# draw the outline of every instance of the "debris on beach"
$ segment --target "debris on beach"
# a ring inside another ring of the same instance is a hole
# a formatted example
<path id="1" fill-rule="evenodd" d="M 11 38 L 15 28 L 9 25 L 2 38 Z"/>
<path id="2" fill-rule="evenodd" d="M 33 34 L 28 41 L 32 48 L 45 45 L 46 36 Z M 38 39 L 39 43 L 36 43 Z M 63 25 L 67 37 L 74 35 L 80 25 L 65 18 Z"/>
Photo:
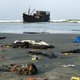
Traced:
<path id="1" fill-rule="evenodd" d="M 41 60 L 42 58 L 36 55 L 32 55 L 32 60 Z"/>
<path id="2" fill-rule="evenodd" d="M 76 65 L 72 64 L 65 64 L 60 66 L 64 67 L 74 67 Z"/>
<path id="3" fill-rule="evenodd" d="M 49 80 L 46 78 L 25 78 L 22 80 Z"/>
<path id="4" fill-rule="evenodd" d="M 41 56 L 51 58 L 57 58 L 57 57 L 54 53 L 50 54 L 45 52 L 34 50 L 29 50 L 28 53 L 30 56 L 35 55 L 37 56 L 35 57 Z"/>
<path id="5" fill-rule="evenodd" d="M 30 63 L 26 65 L 25 66 L 16 64 L 4 65 L 0 66 L 0 71 L 3 72 L 15 72 L 19 75 L 34 75 L 38 73 L 38 70 L 35 64 L 31 63 Z"/>
<path id="6" fill-rule="evenodd" d="M 68 52 L 62 54 L 65 56 L 67 56 L 73 54 L 71 53 L 66 53 Z"/>
<path id="7" fill-rule="evenodd" d="M 0 48 L 7 48 L 11 46 L 9 45 L 2 45 L 4 44 L 0 45 Z"/>
<path id="8" fill-rule="evenodd" d="M 17 78 L 10 78 L 7 80 L 21 80 L 23 79 Z"/>
<path id="9" fill-rule="evenodd" d="M 41 40 L 26 40 L 18 41 L 20 40 L 15 40 L 13 44 L 12 45 L 13 48 L 32 48 L 43 49 L 54 48 L 54 46 L 45 42 Z"/>
<path id="10" fill-rule="evenodd" d="M 72 76 L 70 80 L 80 80 L 80 77 L 76 76 Z"/>

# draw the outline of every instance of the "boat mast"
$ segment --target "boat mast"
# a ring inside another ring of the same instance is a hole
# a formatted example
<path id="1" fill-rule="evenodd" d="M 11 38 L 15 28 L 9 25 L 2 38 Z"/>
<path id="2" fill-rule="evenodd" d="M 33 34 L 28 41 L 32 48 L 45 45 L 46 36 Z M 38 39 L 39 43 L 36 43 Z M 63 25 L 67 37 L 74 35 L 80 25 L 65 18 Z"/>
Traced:
<path id="1" fill-rule="evenodd" d="M 28 15 L 30 15 L 30 6 L 28 10 Z"/>
<path id="2" fill-rule="evenodd" d="M 35 10 L 35 9 L 29 14 L 31 15 Z"/>

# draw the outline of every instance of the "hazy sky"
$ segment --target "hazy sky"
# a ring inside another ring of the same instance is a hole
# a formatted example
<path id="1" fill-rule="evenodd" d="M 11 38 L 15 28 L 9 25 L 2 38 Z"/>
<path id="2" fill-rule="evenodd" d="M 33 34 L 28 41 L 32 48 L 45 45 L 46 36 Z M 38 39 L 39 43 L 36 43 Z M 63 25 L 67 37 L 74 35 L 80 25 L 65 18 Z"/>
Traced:
<path id="1" fill-rule="evenodd" d="M 2 20 L 7 19 L 5 20 L 9 19 L 13 20 L 11 19 L 22 19 L 22 13 L 28 10 L 29 7 L 31 7 L 32 11 L 34 9 L 41 10 L 45 10 L 50 11 L 51 15 L 51 19 L 80 19 L 80 0 L 0 0 L 0 20 Z"/>

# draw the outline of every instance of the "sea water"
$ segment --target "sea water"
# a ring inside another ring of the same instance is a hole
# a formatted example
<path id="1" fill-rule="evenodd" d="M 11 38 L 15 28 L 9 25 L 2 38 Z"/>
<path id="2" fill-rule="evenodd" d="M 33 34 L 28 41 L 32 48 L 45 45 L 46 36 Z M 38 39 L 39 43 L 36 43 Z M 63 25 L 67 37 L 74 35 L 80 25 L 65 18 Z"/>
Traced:
<path id="1" fill-rule="evenodd" d="M 75 33 L 80 33 L 80 23 L 63 22 L 58 23 L 50 22 L 39 22 L 35 23 L 37 22 L 33 23 L 29 23 L 17 22 L 18 21 L 12 22 L 9 21 L 5 22 L 0 22 L 0 33 L 17 33 L 30 32 L 39 32 L 43 33 L 41 32 L 52 33 L 72 33 L 77 34 Z"/>

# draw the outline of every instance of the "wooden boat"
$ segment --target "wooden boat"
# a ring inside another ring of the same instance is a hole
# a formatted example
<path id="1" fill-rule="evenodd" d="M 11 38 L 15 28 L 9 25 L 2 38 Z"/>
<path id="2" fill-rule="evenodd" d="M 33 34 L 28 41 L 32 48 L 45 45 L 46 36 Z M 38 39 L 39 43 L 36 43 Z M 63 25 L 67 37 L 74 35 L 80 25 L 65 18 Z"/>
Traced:
<path id="1" fill-rule="evenodd" d="M 28 13 L 26 12 L 23 13 L 23 22 L 48 22 L 50 19 L 50 12 L 46 11 L 37 11 L 34 13 L 33 14 L 34 10 L 30 13 L 30 9 L 29 8 Z"/>

